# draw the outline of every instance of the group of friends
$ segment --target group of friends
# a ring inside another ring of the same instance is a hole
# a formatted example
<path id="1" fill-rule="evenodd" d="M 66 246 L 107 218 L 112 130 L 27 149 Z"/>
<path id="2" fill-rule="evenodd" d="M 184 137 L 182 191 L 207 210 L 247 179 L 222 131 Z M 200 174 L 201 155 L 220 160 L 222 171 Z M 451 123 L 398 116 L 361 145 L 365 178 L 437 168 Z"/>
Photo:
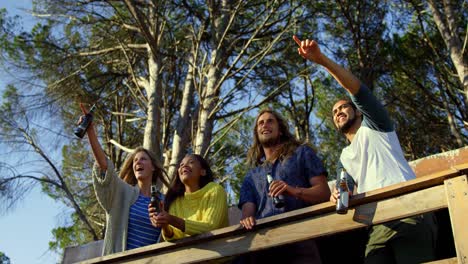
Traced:
<path id="1" fill-rule="evenodd" d="M 176 175 L 170 185 L 166 180 L 164 169 L 151 152 L 143 148 L 138 148 L 127 158 L 118 175 L 113 165 L 106 156 L 97 138 L 95 130 L 92 123 L 86 131 L 96 163 L 93 173 L 93 183 L 98 201 L 106 213 L 106 224 L 103 255 L 114 253 L 153 244 L 163 240 L 171 241 L 228 226 L 228 213 L 227 196 L 223 187 L 213 181 L 213 173 L 208 163 L 201 155 L 187 154 L 178 166 Z M 340 196 L 335 187 L 331 192 L 327 180 L 327 171 L 311 146 L 298 141 L 290 132 L 287 121 L 278 113 L 270 109 L 264 109 L 257 114 L 253 130 L 253 143 L 247 154 L 247 162 L 250 168 L 242 183 L 238 207 L 243 213 L 239 224 L 248 231 L 256 226 L 256 220 L 328 201 L 336 203 Z M 333 105 L 332 112 L 334 125 L 346 138 L 349 145 L 342 150 L 337 169 L 345 168 L 350 177 L 351 195 L 365 192 L 413 179 L 415 175 L 404 156 L 392 122 L 383 106 L 365 85 L 349 71 L 339 65 L 322 53 L 317 42 L 309 39 L 302 41 L 293 35 L 300 56 L 325 68 L 349 94 L 349 98 L 340 99 Z M 436 228 L 433 215 L 425 214 L 368 227 L 368 240 L 365 251 L 364 263 L 419 263 L 434 260 Z M 264 250 L 232 260 L 238 263 L 282 262 L 289 263 L 321 263 L 320 253 L 313 239 L 268 250 Z M 169 186 L 159 211 L 150 204 L 150 189 L 153 184 Z M 284 195 L 284 206 L 278 209 L 270 198 Z M 267 173 L 275 179 L 270 185 L 267 181 Z"/>

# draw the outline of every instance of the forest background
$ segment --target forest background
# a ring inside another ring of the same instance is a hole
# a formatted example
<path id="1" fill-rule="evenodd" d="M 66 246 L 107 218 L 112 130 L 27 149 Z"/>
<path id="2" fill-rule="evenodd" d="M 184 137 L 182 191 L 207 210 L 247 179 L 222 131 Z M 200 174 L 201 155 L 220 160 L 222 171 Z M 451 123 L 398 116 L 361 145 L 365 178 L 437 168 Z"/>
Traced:
<path id="1" fill-rule="evenodd" d="M 93 159 L 86 139 L 80 140 L 73 136 L 73 129 L 80 114 L 79 103 L 97 106 L 95 121 L 103 147 L 111 161 L 119 168 L 129 151 L 141 145 L 153 151 L 161 161 L 171 178 L 178 163 L 188 151 L 208 157 L 220 184 L 229 192 L 230 204 L 236 205 L 240 185 L 247 169 L 245 165 L 246 153 L 251 143 L 254 118 L 260 108 L 271 107 L 289 119 L 291 130 L 299 140 L 312 144 L 328 169 L 331 180 L 341 148 L 347 144 L 335 130 L 331 118 L 331 107 L 336 99 L 345 95 L 343 89 L 320 67 L 304 60 L 298 54 L 292 35 L 317 40 L 323 52 L 355 73 L 385 105 L 395 123 L 402 147 L 409 160 L 465 146 L 468 141 L 468 60 L 467 51 L 468 3 L 462 0 L 330 1 L 298 1 L 178 0 L 166 1 L 144 0 L 33 0 L 30 14 L 37 23 L 26 31 L 22 26 L 23 17 L 9 14 L 6 9 L 0 10 L 0 56 L 2 70 L 15 78 L 2 88 L 3 95 L 0 107 L 0 143 L 2 159 L 0 163 L 0 211 L 11 215 L 35 186 L 40 186 L 43 193 L 69 208 L 63 222 L 53 229 L 49 249 L 61 255 L 65 247 L 102 239 L 105 227 L 105 216 L 95 197 L 91 180 Z M 0 253 L 0 258 L 8 259 L 8 252 Z"/>

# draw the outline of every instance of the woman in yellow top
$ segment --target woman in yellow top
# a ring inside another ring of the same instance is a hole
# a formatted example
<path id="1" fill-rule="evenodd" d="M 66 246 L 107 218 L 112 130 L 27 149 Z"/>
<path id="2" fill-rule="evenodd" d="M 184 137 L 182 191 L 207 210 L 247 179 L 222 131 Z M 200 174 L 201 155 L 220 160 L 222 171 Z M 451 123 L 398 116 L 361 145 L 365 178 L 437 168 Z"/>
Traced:
<path id="1" fill-rule="evenodd" d="M 213 174 L 207 162 L 201 155 L 191 154 L 185 156 L 180 164 L 170 188 L 165 197 L 164 209 L 158 213 L 155 208 L 149 206 L 149 214 L 153 226 L 162 228 L 163 237 L 166 241 L 179 239 L 193 235 L 228 226 L 227 197 L 226 193 L 222 186 L 213 182 Z"/>

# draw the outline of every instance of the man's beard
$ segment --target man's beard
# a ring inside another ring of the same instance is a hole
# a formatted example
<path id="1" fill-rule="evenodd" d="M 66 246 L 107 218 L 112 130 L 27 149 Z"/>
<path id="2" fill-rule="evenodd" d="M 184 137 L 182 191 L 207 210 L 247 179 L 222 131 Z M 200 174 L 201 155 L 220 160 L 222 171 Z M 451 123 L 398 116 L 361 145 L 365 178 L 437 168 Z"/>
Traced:
<path id="1" fill-rule="evenodd" d="M 347 133 L 352 126 L 356 121 L 357 120 L 357 116 L 355 115 L 354 114 L 353 118 L 346 120 L 348 121 L 341 126 L 342 127 L 337 127 L 339 132 L 343 133 L 343 134 Z"/>
<path id="2" fill-rule="evenodd" d="M 279 144 L 280 143 L 280 139 L 279 137 L 275 138 L 263 138 L 263 139 L 259 137 L 259 141 L 263 148 L 264 147 L 273 147 Z"/>

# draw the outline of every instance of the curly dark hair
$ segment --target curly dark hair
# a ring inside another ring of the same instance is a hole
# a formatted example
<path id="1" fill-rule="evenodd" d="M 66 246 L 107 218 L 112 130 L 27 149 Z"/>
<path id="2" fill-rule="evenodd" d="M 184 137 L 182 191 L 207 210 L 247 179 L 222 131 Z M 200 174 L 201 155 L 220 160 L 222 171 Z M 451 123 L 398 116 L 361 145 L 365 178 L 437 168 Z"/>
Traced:
<path id="1" fill-rule="evenodd" d="M 169 211 L 170 205 L 179 197 L 184 196 L 185 191 L 185 187 L 180 179 L 178 169 L 176 170 L 176 174 L 173 179 L 170 187 L 165 197 L 164 207 L 165 211 Z M 202 168 L 206 171 L 206 175 L 205 175 L 199 179 L 199 185 L 201 189 L 210 182 L 212 182 L 214 178 L 213 173 L 210 167 L 208 162 L 200 155 L 196 154 L 189 154 L 185 157 L 189 156 L 194 157 L 200 164 Z"/>

